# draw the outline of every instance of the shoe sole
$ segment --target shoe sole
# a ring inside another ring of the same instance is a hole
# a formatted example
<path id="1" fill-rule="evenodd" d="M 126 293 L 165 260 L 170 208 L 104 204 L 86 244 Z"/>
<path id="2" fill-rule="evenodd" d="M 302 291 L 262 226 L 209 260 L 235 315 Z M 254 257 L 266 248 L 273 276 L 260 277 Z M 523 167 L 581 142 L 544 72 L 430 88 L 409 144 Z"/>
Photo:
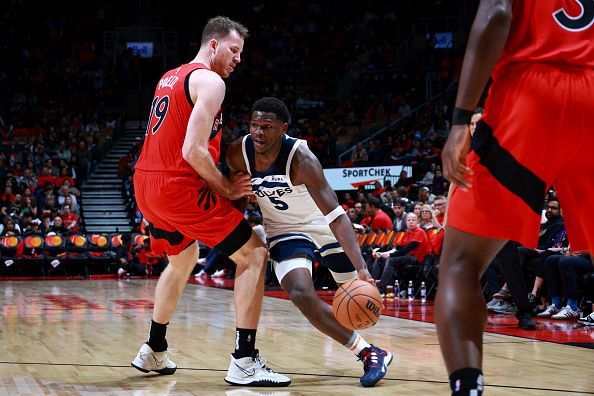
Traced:
<path id="1" fill-rule="evenodd" d="M 171 375 L 175 373 L 177 367 L 173 368 L 165 368 L 158 370 L 148 370 L 135 365 L 134 363 L 131 363 L 131 366 L 144 373 L 148 373 L 152 371 L 162 375 Z"/>
<path id="2" fill-rule="evenodd" d="M 380 380 L 384 378 L 387 373 L 387 369 L 390 364 L 391 364 L 393 360 L 393 356 L 389 351 L 387 357 L 388 361 L 385 365 L 386 369 L 381 377 L 378 378 L 373 382 L 368 383 L 364 384 L 360 382 L 363 387 L 372 387 L 376 385 Z"/>
<path id="3" fill-rule="evenodd" d="M 229 384 L 235 386 L 242 386 L 265 387 L 285 387 L 289 385 L 290 385 L 291 381 L 285 382 L 276 382 L 267 380 L 259 381 L 254 381 L 242 383 L 238 382 L 234 382 L 225 377 L 224 380 Z"/>

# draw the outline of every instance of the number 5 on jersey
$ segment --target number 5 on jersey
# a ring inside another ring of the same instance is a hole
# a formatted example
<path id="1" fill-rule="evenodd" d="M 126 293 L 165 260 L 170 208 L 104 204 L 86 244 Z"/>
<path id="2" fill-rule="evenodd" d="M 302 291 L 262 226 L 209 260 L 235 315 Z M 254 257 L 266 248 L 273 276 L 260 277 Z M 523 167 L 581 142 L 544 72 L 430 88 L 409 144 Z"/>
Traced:
<path id="1" fill-rule="evenodd" d="M 269 199 L 276 209 L 280 210 L 284 210 L 283 211 L 288 209 L 288 204 L 278 198 L 274 197 L 268 197 Z"/>
<path id="2" fill-rule="evenodd" d="M 148 135 L 150 129 L 153 135 L 156 133 L 162 124 L 164 120 L 167 115 L 169 104 L 169 96 L 166 95 L 162 97 L 157 96 L 153 99 L 150 113 L 145 134 Z M 151 129 L 154 117 L 156 117 L 157 121 Z"/>

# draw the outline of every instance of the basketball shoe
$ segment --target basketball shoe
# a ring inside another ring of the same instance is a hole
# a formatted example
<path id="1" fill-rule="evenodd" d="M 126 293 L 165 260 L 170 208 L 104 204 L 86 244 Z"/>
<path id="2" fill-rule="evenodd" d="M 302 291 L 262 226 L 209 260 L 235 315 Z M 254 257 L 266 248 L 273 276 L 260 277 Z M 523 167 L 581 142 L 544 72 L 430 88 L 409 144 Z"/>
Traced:
<path id="1" fill-rule="evenodd" d="M 364 369 L 364 375 L 360 378 L 360 382 L 363 387 L 372 387 L 384 377 L 387 372 L 387 368 L 393 360 L 393 357 L 391 353 L 383 350 L 373 345 L 363 349 L 359 355 L 359 360 L 363 361 Z"/>
<path id="2" fill-rule="evenodd" d="M 578 322 L 587 326 L 594 326 L 594 312 L 586 316 L 579 319 Z"/>
<path id="3" fill-rule="evenodd" d="M 259 357 L 259 353 L 256 349 L 252 355 L 253 356 L 237 359 L 231 356 L 231 362 L 225 380 L 228 384 L 235 385 L 261 387 L 280 387 L 287 386 L 291 383 L 291 379 L 281 374 L 275 372 L 265 365 L 266 361 Z"/>
<path id="4" fill-rule="evenodd" d="M 167 351 L 159 352 L 154 352 L 150 346 L 146 343 L 144 343 L 131 365 L 141 371 L 146 373 L 153 371 L 165 375 L 170 375 L 175 373 L 177 367 L 175 363 L 169 359 Z"/>

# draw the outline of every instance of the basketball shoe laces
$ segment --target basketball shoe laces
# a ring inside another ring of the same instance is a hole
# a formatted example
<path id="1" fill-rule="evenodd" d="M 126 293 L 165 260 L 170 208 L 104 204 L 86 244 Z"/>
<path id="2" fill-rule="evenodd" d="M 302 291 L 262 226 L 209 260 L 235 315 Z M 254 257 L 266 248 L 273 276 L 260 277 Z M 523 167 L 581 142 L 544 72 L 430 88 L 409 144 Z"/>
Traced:
<path id="1" fill-rule="evenodd" d="M 364 367 L 364 371 L 367 372 L 372 369 L 376 369 L 379 359 L 378 352 L 372 345 L 370 348 L 366 348 L 362 350 L 359 356 L 358 360 L 363 361 Z M 382 351 L 384 354 L 386 353 Z"/>
<path id="2" fill-rule="evenodd" d="M 255 355 L 253 358 L 254 362 L 258 364 L 261 368 L 270 373 L 274 373 L 272 369 L 267 367 L 266 365 L 266 361 L 265 359 L 260 357 L 259 355 L 259 351 L 257 349 Z"/>

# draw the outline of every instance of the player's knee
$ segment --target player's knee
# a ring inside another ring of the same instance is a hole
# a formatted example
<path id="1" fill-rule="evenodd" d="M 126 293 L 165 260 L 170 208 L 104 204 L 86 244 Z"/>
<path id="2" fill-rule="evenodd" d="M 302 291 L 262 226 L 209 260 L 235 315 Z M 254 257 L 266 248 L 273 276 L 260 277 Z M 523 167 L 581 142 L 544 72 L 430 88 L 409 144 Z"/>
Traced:
<path id="1" fill-rule="evenodd" d="M 193 243 L 185 249 L 183 251 L 176 255 L 169 256 L 169 263 L 168 267 L 172 270 L 185 272 L 193 269 L 196 263 L 199 253 L 196 243 Z"/>
<path id="2" fill-rule="evenodd" d="M 315 291 L 312 286 L 304 283 L 294 283 L 287 291 L 291 300 L 294 304 L 300 308 L 306 308 L 311 306 L 311 300 L 317 298 Z"/>
<path id="3" fill-rule="evenodd" d="M 238 252 L 231 257 L 238 267 L 239 268 L 244 268 L 256 266 L 259 267 L 264 267 L 267 254 L 267 249 L 265 245 L 258 239 L 258 240 L 251 239 L 248 243 L 241 248 Z"/>

